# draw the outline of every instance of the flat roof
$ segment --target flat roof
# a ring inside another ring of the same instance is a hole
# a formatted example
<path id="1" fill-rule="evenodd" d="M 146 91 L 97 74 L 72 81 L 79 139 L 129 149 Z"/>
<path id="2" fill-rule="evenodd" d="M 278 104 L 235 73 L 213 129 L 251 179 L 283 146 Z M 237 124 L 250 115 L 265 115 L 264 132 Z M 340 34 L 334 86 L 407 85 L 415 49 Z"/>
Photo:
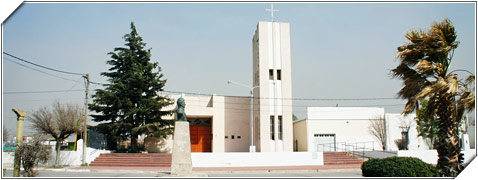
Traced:
<path id="1" fill-rule="evenodd" d="M 384 108 L 370 107 L 307 107 L 307 119 L 313 120 L 317 120 L 350 119 L 355 119 L 359 120 L 374 119 L 384 118 L 385 112 Z"/>

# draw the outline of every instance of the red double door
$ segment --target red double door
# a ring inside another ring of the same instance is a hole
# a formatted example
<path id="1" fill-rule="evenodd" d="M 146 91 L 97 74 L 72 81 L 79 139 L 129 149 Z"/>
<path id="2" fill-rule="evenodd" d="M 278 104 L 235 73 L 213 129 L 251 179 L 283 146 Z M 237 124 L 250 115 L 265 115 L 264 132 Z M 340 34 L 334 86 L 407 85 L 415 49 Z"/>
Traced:
<path id="1" fill-rule="evenodd" d="M 212 143 L 212 139 L 211 126 L 197 125 L 190 125 L 190 129 L 191 147 L 191 152 L 213 152 L 211 151 Z"/>

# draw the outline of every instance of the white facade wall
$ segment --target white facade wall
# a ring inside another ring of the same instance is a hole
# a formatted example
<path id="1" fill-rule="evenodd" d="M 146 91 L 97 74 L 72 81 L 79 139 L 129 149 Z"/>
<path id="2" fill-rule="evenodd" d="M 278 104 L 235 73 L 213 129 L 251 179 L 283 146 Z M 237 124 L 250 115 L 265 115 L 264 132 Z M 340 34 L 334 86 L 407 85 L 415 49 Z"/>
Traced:
<path id="1" fill-rule="evenodd" d="M 250 130 L 251 132 L 250 123 L 250 98 L 240 98 L 224 97 L 225 121 L 225 128 L 224 132 L 225 136 L 228 136 L 228 139 L 225 139 L 225 152 L 248 152 L 250 144 Z M 231 139 L 233 135 L 236 138 Z"/>
<path id="2" fill-rule="evenodd" d="M 470 146 L 473 149 L 477 148 L 476 147 L 476 126 L 470 126 L 468 127 L 468 131 Z"/>
<path id="3" fill-rule="evenodd" d="M 379 120 L 384 117 L 384 108 L 373 108 L 351 107 L 308 107 L 307 110 L 308 114 L 307 121 L 307 146 L 308 151 L 315 151 L 321 149 L 317 145 L 318 143 L 313 135 L 318 134 L 335 134 L 335 141 L 337 144 L 337 151 L 341 151 L 347 149 L 352 151 L 353 146 L 345 146 L 345 144 L 351 145 L 355 145 L 355 148 L 362 148 L 379 150 L 381 147 L 378 140 L 374 136 L 369 133 L 370 120 Z M 332 150 L 325 145 L 325 151 Z"/>
<path id="4" fill-rule="evenodd" d="M 315 134 L 334 134 L 337 146 L 337 150 L 340 151 L 345 149 L 350 150 L 352 146 L 344 146 L 346 145 L 356 144 L 356 148 L 364 147 L 368 149 L 382 150 L 379 140 L 374 136 L 370 132 L 371 121 L 379 120 L 384 118 L 386 126 L 386 150 L 393 151 L 399 150 L 394 141 L 402 138 L 402 127 L 409 126 L 408 132 L 409 136 L 409 150 L 425 150 L 430 149 L 422 137 L 418 137 L 418 133 L 416 129 L 415 115 L 402 116 L 401 114 L 385 114 L 383 108 L 359 107 L 308 107 L 307 112 L 308 116 L 306 120 L 294 122 L 294 128 L 306 132 L 294 132 L 294 140 L 298 139 L 299 146 L 307 144 L 306 150 L 310 152 L 318 149 Z M 303 122 L 306 126 L 305 128 L 301 127 Z M 330 148 L 324 150 L 331 150 Z"/>
<path id="5" fill-rule="evenodd" d="M 250 143 L 250 99 L 248 98 L 239 97 L 209 96 L 190 96 L 182 95 L 185 100 L 186 107 L 185 108 L 185 112 L 188 118 L 211 118 L 212 120 L 211 124 L 212 138 L 212 152 L 248 152 Z M 161 145 L 162 152 L 171 153 L 173 141 L 171 137 L 167 137 L 165 143 Z M 175 103 L 181 95 L 168 95 Z M 177 108 L 177 104 L 173 104 L 165 109 L 172 109 Z M 234 135 L 234 140 L 230 137 Z M 166 117 L 172 119 L 175 117 Z M 228 139 L 224 138 L 228 135 Z"/>
<path id="6" fill-rule="evenodd" d="M 439 159 L 437 150 L 401 150 L 397 152 L 397 156 L 402 157 L 414 157 L 418 158 L 427 163 L 437 165 L 438 157 Z M 467 149 L 469 150 L 464 150 L 460 152 L 464 154 L 464 163 L 467 164 L 471 162 L 476 156 L 476 149 Z"/>
<path id="7" fill-rule="evenodd" d="M 401 114 L 392 114 L 386 113 L 385 118 L 387 121 L 387 142 L 388 146 L 387 150 L 395 151 L 399 150 L 394 140 L 402 139 L 402 134 L 401 134 L 403 127 L 409 126 L 408 133 L 409 137 L 409 141 L 408 150 L 426 150 L 430 149 L 430 148 L 422 137 L 418 137 L 417 127 L 415 117 L 416 119 L 416 114 L 412 114 L 405 116 Z"/>
<path id="8" fill-rule="evenodd" d="M 307 140 L 306 142 L 307 136 L 307 120 L 301 120 L 299 121 L 295 121 L 293 127 L 293 131 L 294 149 L 296 151 L 307 151 Z"/>

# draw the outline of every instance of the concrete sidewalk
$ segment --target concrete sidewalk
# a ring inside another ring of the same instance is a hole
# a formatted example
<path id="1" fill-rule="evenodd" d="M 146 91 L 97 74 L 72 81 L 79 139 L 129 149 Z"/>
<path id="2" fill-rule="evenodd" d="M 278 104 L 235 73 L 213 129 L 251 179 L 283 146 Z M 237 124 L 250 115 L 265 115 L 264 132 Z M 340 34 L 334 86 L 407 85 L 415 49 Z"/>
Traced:
<path id="1" fill-rule="evenodd" d="M 349 165 L 332 165 L 310 166 L 269 166 L 247 167 L 193 167 L 193 172 L 210 174 L 219 173 L 223 174 L 226 173 L 264 173 L 268 172 L 281 173 L 310 173 L 328 170 L 360 170 L 360 164 L 353 164 Z M 67 166 L 63 168 L 54 168 L 38 167 L 34 170 L 45 171 L 68 172 L 99 172 L 112 173 L 116 172 L 129 173 L 170 173 L 170 167 L 132 167 L 110 166 Z M 9 170 L 13 170 L 13 164 L 3 164 L 3 168 Z"/>
<path id="2" fill-rule="evenodd" d="M 356 169 L 360 169 L 360 164 L 355 164 L 351 165 L 333 165 L 311 166 L 271 166 L 249 167 L 193 167 L 193 172 L 208 173 L 236 173 L 251 172 L 255 173 L 268 172 L 317 172 L 323 170 L 335 170 Z M 66 171 L 77 172 L 115 172 L 119 171 L 124 172 L 144 172 L 151 173 L 155 172 L 162 173 L 170 173 L 170 167 L 131 167 L 109 166 L 84 166 L 82 167 L 70 167 L 66 168 Z"/>
<path id="3" fill-rule="evenodd" d="M 361 177 L 360 164 L 354 165 L 334 165 L 312 166 L 283 166 L 239 167 L 193 167 L 193 174 L 202 175 L 201 177 Z M 82 177 L 82 173 L 85 177 L 95 176 L 102 177 L 111 177 L 150 176 L 162 176 L 167 177 L 170 172 L 170 167 L 131 167 L 109 166 L 68 166 L 63 168 L 51 168 L 39 167 L 34 169 L 40 171 L 40 176 L 51 177 L 71 177 Z M 7 169 L 7 172 L 11 173 L 13 166 L 9 166 L 4 164 L 3 168 Z M 88 176 L 83 173 L 88 172 Z"/>

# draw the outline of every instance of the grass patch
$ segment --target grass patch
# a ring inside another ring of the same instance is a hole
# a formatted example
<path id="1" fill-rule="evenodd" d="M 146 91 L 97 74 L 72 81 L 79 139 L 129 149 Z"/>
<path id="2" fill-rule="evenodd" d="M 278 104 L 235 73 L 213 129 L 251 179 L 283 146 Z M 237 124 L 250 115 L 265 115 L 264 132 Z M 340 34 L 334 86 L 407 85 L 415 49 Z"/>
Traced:
<path id="1" fill-rule="evenodd" d="M 63 165 L 60 165 L 56 166 L 47 166 L 47 168 L 54 168 L 55 169 L 62 168 L 66 167 Z"/>

